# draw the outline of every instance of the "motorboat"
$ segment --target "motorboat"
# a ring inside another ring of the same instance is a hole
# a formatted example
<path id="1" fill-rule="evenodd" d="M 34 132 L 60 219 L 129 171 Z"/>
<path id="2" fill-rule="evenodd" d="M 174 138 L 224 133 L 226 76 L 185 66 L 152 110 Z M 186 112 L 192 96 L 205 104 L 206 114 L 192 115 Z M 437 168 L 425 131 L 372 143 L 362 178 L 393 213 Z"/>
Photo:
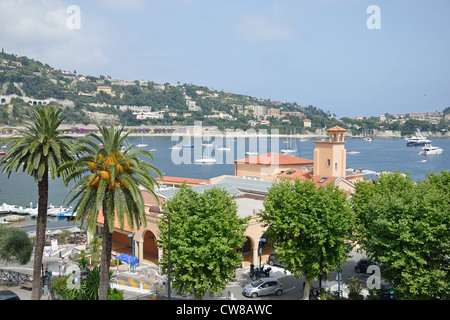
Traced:
<path id="1" fill-rule="evenodd" d="M 246 155 L 250 155 L 253 156 L 258 155 L 258 152 L 253 152 L 250 151 L 245 153 Z"/>
<path id="2" fill-rule="evenodd" d="M 280 151 L 284 154 L 290 153 L 294 153 L 298 151 L 290 148 L 286 148 L 288 149 L 283 149 Z"/>
<path id="3" fill-rule="evenodd" d="M 363 139 L 367 142 L 372 142 L 372 138 L 368 137 L 366 137 Z"/>
<path id="4" fill-rule="evenodd" d="M 426 145 L 431 143 L 431 140 L 427 139 L 419 132 L 414 136 L 409 139 L 408 140 L 406 146 L 426 146 Z"/>
<path id="5" fill-rule="evenodd" d="M 443 151 L 443 149 L 438 147 L 432 146 L 431 144 L 427 144 L 419 153 L 419 155 L 432 155 L 441 154 Z"/>
<path id="6" fill-rule="evenodd" d="M 147 144 L 142 143 L 135 145 L 139 148 L 146 147 L 149 145 Z"/>
<path id="7" fill-rule="evenodd" d="M 211 147 L 214 145 L 212 143 L 208 142 L 203 142 L 201 145 L 205 147 Z"/>
<path id="8" fill-rule="evenodd" d="M 56 217 L 60 217 L 65 215 L 67 213 L 72 213 L 72 208 L 65 208 L 61 206 L 62 207 L 57 208 L 53 206 L 51 206 L 47 211 L 47 215 Z"/>
<path id="9" fill-rule="evenodd" d="M 195 160 L 195 163 L 206 164 L 211 164 L 216 163 L 216 159 L 212 158 L 208 158 L 204 157 L 206 158 L 200 158 Z"/>
<path id="10" fill-rule="evenodd" d="M 16 205 L 9 205 L 5 203 L 3 203 L 0 207 L 0 214 L 9 213 L 16 213 L 20 208 Z"/>

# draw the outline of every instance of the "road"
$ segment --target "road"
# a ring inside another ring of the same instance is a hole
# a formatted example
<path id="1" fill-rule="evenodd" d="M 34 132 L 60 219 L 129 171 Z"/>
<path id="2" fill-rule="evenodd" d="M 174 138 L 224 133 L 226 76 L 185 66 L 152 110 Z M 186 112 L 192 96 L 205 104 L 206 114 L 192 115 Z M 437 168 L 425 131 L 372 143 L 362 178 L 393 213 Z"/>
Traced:
<path id="1" fill-rule="evenodd" d="M 125 299 L 130 299 L 150 293 L 162 292 L 161 287 L 161 283 L 164 279 L 154 277 L 157 271 L 156 267 L 151 265 L 141 264 L 134 273 L 122 267 L 118 274 L 115 270 L 112 284 L 124 292 Z M 58 247 L 58 250 L 52 251 L 49 256 L 44 256 L 43 261 L 44 266 L 48 264 L 48 270 L 51 270 L 54 277 L 58 277 L 64 274 L 64 268 L 67 275 L 74 270 L 78 270 L 78 266 L 76 262 L 71 262 L 69 258 L 74 252 L 78 252 L 83 246 L 66 245 Z M 283 294 L 280 296 L 269 296 L 256 298 L 259 300 L 297 300 L 302 299 L 304 278 L 297 279 L 280 267 L 272 267 L 271 277 L 278 278 L 281 282 L 283 286 Z M 222 298 L 226 298 L 231 294 L 232 298 L 238 300 L 253 300 L 242 295 L 242 291 L 243 287 L 251 282 L 249 275 L 249 268 L 245 269 L 238 269 L 236 272 L 236 281 L 229 283 L 226 289 L 221 295 Z M 349 279 L 355 276 L 364 284 L 369 275 L 358 274 L 354 271 L 354 267 L 357 261 L 364 256 L 360 253 L 352 252 L 351 257 L 341 268 L 341 279 Z M 31 260 L 27 265 L 1 265 L 0 268 L 28 274 L 32 275 L 33 263 Z M 330 286 L 337 283 L 337 272 L 331 272 L 322 286 Z M 21 296 L 25 299 L 32 294 L 28 292 L 19 292 Z M 178 297 L 173 291 L 172 296 L 179 298 L 190 298 L 188 297 Z M 18 287 L 12 288 L 19 291 Z M 312 284 L 317 286 L 317 282 Z M 20 291 L 26 291 L 21 288 Z"/>

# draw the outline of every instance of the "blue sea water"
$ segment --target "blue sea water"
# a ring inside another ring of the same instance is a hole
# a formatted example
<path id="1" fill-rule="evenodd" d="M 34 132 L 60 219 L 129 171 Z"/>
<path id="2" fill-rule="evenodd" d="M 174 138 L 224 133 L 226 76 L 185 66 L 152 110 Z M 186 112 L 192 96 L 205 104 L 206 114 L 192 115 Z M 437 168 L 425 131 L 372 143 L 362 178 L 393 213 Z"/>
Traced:
<path id="1" fill-rule="evenodd" d="M 164 137 L 128 137 L 128 143 L 135 144 L 144 143 L 148 145 L 145 149 L 155 149 L 153 164 L 166 176 L 204 179 L 208 179 L 222 175 L 234 175 L 234 159 L 246 158 L 245 151 L 257 151 L 258 146 L 260 154 L 272 151 L 272 147 L 275 146 L 274 153 L 287 146 L 280 139 L 276 141 L 268 140 L 261 140 L 255 144 L 253 139 L 233 139 L 228 141 L 227 146 L 231 148 L 231 156 L 224 152 L 213 152 L 214 148 L 201 148 L 206 153 L 211 151 L 211 156 L 217 158 L 217 163 L 211 165 L 195 164 L 194 160 L 203 155 L 197 154 L 198 148 L 183 148 L 179 150 L 169 150 L 171 146 L 185 143 L 180 140 L 172 141 L 170 136 Z M 406 141 L 398 138 L 384 139 L 375 139 L 371 142 L 355 138 L 346 140 L 346 150 L 360 152 L 355 154 L 347 154 L 347 168 L 360 169 L 366 169 L 374 171 L 391 171 L 398 170 L 403 173 L 409 172 L 413 181 L 425 178 L 430 171 L 438 172 L 442 170 L 450 170 L 450 138 L 432 138 L 432 145 L 443 148 L 444 152 L 440 155 L 426 156 L 419 155 L 420 147 L 406 147 Z M 25 206 L 38 203 L 38 188 L 33 179 L 24 173 L 12 173 L 9 179 L 6 174 L 0 173 L 0 204 L 4 203 Z M 64 200 L 71 186 L 65 188 L 59 177 L 55 181 L 51 181 L 49 187 L 49 203 L 59 206 L 65 204 Z M 313 160 L 314 141 L 318 139 L 307 139 L 303 141 L 296 139 L 291 139 L 291 148 L 298 151 L 292 155 Z M 218 146 L 223 145 L 224 141 L 213 140 L 211 142 Z M 184 163 L 178 163 L 183 155 L 185 156 Z"/>

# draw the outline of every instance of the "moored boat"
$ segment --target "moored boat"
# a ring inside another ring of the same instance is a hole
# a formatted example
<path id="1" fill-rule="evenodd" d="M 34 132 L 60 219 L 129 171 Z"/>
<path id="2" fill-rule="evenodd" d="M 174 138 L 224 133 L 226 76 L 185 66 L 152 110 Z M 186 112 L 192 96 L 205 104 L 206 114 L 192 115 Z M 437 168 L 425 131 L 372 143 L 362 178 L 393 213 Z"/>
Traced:
<path id="1" fill-rule="evenodd" d="M 409 139 L 408 140 L 406 146 L 424 146 L 431 143 L 431 140 L 430 140 L 426 138 L 419 132 L 414 136 Z"/>
<path id="2" fill-rule="evenodd" d="M 441 154 L 443 151 L 443 149 L 438 147 L 432 146 L 431 144 L 427 144 L 419 153 L 421 155 L 432 155 Z"/>

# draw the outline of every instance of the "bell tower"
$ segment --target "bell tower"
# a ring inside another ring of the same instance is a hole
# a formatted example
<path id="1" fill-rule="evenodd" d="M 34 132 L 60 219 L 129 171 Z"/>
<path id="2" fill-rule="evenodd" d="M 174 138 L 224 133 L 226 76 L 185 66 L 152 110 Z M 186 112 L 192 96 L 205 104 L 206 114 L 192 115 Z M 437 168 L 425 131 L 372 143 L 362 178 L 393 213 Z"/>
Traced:
<path id="1" fill-rule="evenodd" d="M 329 141 L 315 141 L 314 158 L 314 166 L 313 171 L 315 176 L 340 177 L 346 178 L 346 152 L 345 148 L 344 135 L 347 130 L 338 126 L 336 126 L 327 130 L 329 134 Z"/>

